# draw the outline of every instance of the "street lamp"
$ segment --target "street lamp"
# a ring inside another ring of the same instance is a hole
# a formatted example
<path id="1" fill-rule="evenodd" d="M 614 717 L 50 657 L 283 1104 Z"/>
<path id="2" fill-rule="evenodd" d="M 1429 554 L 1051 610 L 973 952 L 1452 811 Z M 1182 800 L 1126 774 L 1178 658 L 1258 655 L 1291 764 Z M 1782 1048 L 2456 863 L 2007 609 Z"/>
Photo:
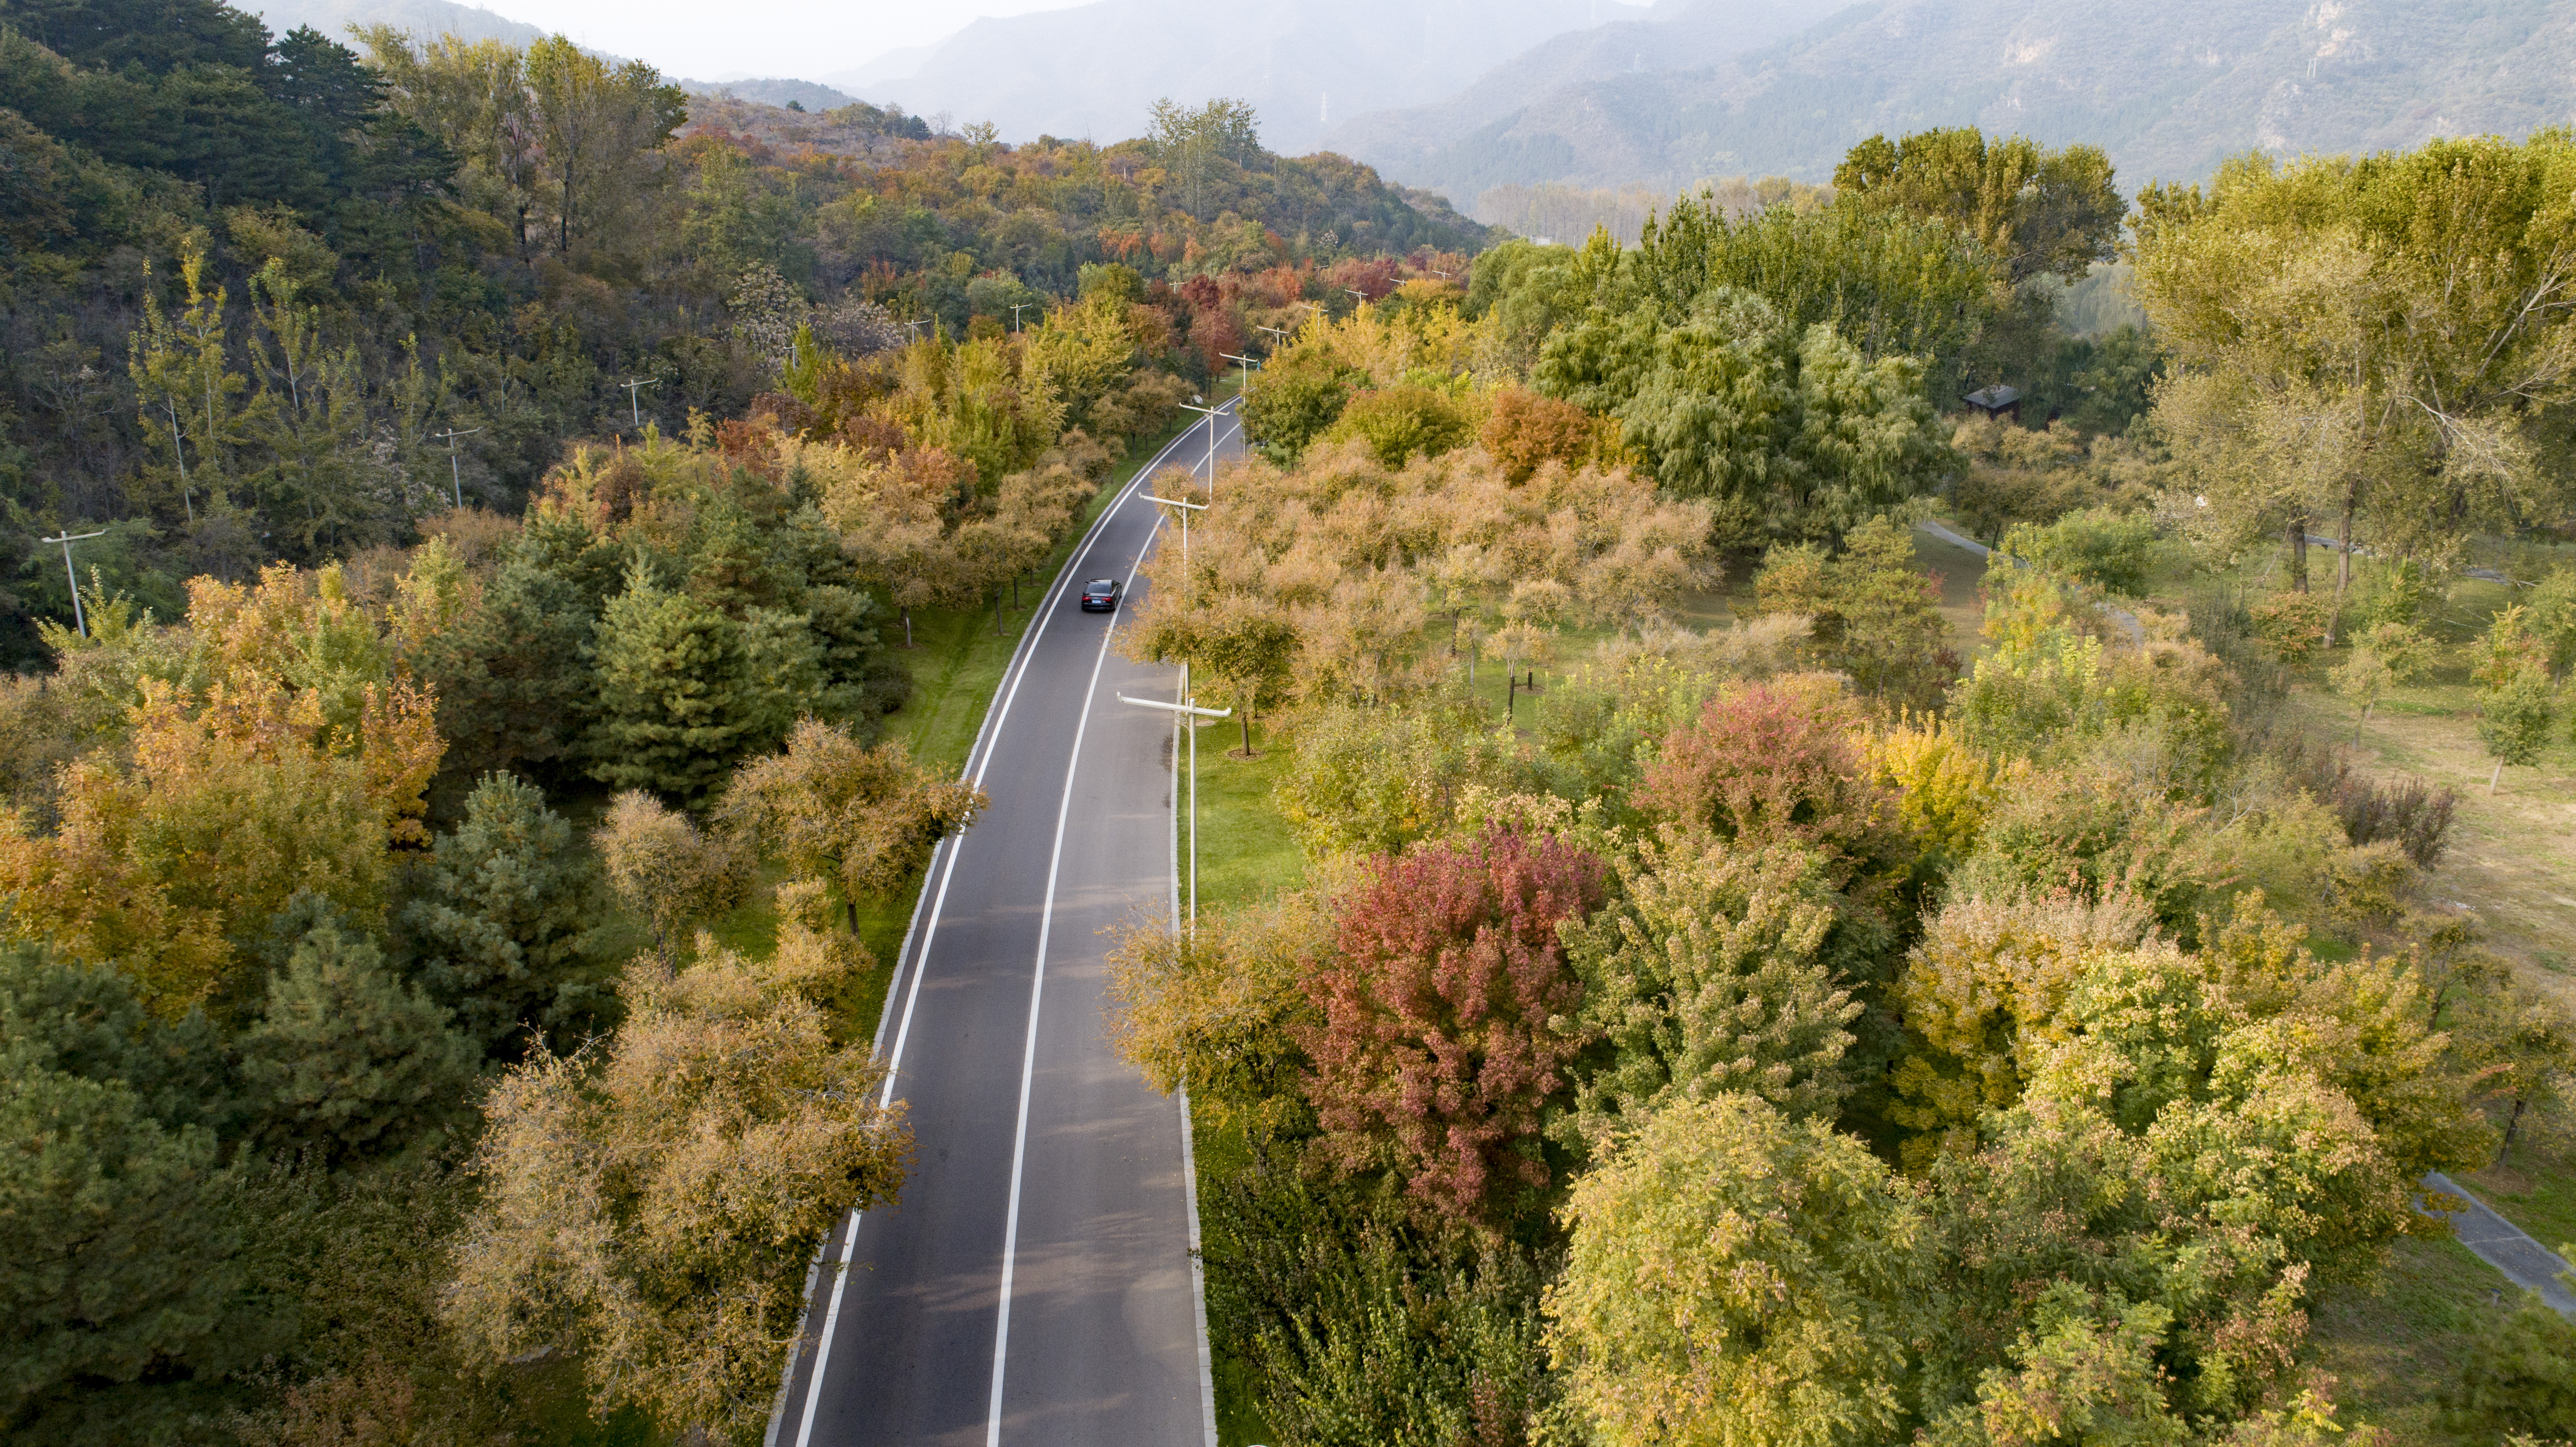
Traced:
<path id="1" fill-rule="evenodd" d="M 1011 309 L 1014 317 L 1013 330 L 1016 334 L 1021 330 L 1020 315 L 1022 311 L 1036 304 L 1022 303 L 1012 305 Z"/>
<path id="2" fill-rule="evenodd" d="M 1269 327 L 1257 327 L 1256 331 L 1278 337 L 1283 344 L 1292 338 L 1293 334 L 1289 330 Z"/>
<path id="3" fill-rule="evenodd" d="M 1222 413 L 1222 407 L 1212 407 L 1189 404 L 1180 404 L 1182 409 L 1200 413 L 1208 417 L 1209 441 L 1207 468 L 1209 489 L 1212 497 L 1217 464 L 1217 419 Z M 1193 403 L 1204 401 L 1203 397 L 1194 395 Z"/>
<path id="4" fill-rule="evenodd" d="M 72 536 L 67 530 L 62 536 L 40 539 L 42 543 L 62 545 L 64 554 L 67 578 L 71 586 L 71 593 L 75 611 L 76 627 L 81 636 L 86 637 L 85 615 L 82 609 L 76 575 L 71 556 L 71 543 L 91 539 L 105 535 L 105 530 Z"/>
<path id="5" fill-rule="evenodd" d="M 1249 375 L 1257 364 L 1257 359 L 1236 354 L 1221 354 L 1226 360 L 1234 360 L 1243 365 L 1244 375 L 1240 392 L 1248 397 L 1249 387 Z"/>
<path id="6" fill-rule="evenodd" d="M 628 380 L 620 384 L 630 393 L 630 410 L 633 423 L 640 431 L 640 406 L 639 397 L 641 388 L 659 384 L 659 379 L 648 379 L 644 380 Z"/>
<path id="7" fill-rule="evenodd" d="M 452 487 L 456 507 L 461 509 L 461 475 L 456 447 L 456 439 L 464 435 L 473 435 L 486 429 L 478 427 L 474 429 L 452 430 L 430 435 L 443 438 L 450 443 Z"/>
<path id="8" fill-rule="evenodd" d="M 1198 719 L 1223 719 L 1231 716 L 1231 708 L 1220 710 L 1196 707 L 1194 694 L 1189 692 L 1188 669 L 1184 664 L 1182 685 L 1184 702 L 1170 703 L 1118 695 L 1120 701 L 1135 705 L 1166 710 L 1188 719 L 1186 726 L 1189 730 L 1190 882 L 1188 916 L 1190 937 L 1194 942 L 1199 864 L 1195 737 Z M 1176 718 L 1176 727 L 1183 726 L 1180 718 Z"/>

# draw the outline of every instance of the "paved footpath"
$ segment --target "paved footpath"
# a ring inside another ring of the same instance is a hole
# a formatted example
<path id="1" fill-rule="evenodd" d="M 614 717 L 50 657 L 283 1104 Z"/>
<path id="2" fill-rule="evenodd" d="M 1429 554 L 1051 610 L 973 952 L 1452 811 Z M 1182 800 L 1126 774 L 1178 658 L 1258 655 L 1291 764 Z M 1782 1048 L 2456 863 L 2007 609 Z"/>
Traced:
<path id="1" fill-rule="evenodd" d="M 2522 1289 L 2536 1292 L 2560 1314 L 2576 1320 L 2576 1293 L 2563 1278 L 2572 1269 L 2557 1254 L 2489 1208 L 2447 1176 L 2436 1171 L 2423 1178 L 2425 1187 L 2466 1199 L 2469 1209 L 2448 1215 L 2460 1242 Z"/>

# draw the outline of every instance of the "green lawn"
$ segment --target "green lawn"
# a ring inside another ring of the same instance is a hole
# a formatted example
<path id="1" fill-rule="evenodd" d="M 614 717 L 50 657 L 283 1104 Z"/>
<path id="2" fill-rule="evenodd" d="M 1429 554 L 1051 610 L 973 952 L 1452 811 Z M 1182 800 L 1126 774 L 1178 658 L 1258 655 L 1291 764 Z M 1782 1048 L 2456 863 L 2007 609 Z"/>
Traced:
<path id="1" fill-rule="evenodd" d="M 2314 1364 L 2337 1380 L 2332 1395 L 2341 1407 L 2340 1421 L 2380 1426 L 2406 1447 L 2491 1447 L 2493 1436 L 2449 1430 L 2442 1421 L 2436 1396 L 2455 1384 L 2483 1325 L 2510 1312 L 2520 1304 L 2502 1277 L 2453 1240 L 2406 1239 L 2397 1244 L 2388 1270 L 2374 1283 L 2330 1286 L 2320 1291 L 2310 1317 Z"/>

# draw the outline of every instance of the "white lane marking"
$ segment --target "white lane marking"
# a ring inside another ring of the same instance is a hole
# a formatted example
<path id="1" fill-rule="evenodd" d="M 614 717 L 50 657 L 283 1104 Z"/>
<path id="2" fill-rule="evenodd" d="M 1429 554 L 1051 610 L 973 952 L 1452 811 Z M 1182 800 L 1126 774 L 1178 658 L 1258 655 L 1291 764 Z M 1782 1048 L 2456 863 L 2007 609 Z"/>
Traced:
<path id="1" fill-rule="evenodd" d="M 1052 846 L 1049 875 L 1042 903 L 1041 928 L 1034 968 L 1009 1191 L 988 1418 L 987 1447 L 999 1447 L 1008 1338 L 1016 1260 L 1016 1236 L 1025 1162 L 1027 1133 L 1046 959 L 1051 936 L 1052 911 L 1060 874 L 1062 849 L 1088 720 L 1097 698 L 1097 687 L 1116 628 L 1117 617 L 1114 613 L 1103 637 L 1078 718 Z M 1133 580 L 1161 527 L 1160 518 L 1130 569 L 1122 593 L 1132 590 Z"/>
<path id="2" fill-rule="evenodd" d="M 1002 727 L 1040 639 L 1056 610 L 1054 606 L 1115 515 L 1189 436 L 1185 431 L 1139 470 L 1089 529 L 1076 553 L 1041 598 L 1037 626 L 1022 638 L 1009 669 L 1013 679 L 998 710 L 988 715 L 970 752 L 970 766 L 980 752 L 983 761 L 974 767 L 970 780 L 979 786 L 997 748 Z M 891 1100 L 924 969 L 964 838 L 941 841 L 947 852 L 940 885 L 931 904 L 929 932 L 923 936 L 920 951 L 910 960 L 912 972 L 880 1102 L 880 1109 Z M 840 1260 L 837 1264 L 822 1337 L 817 1347 L 795 1447 L 809 1447 L 825 1370 L 849 1272 L 861 1212 L 850 1212 Z M 917 897 L 913 920 L 908 923 L 905 946 L 899 946 L 897 968 L 901 972 L 913 930 L 920 924 L 921 900 Z M 882 1043 L 887 1018 L 882 1012 L 872 1049 Z M 1159 518 L 1148 538 L 1148 549 L 1160 525 Z M 769 1437 L 773 1442 L 777 1423 L 774 1417 Z M 1117 617 L 1114 613 L 1110 621 L 1113 632 Z M 789 1371 L 791 1377 L 795 1362 L 791 1356 Z"/>
<path id="3" fill-rule="evenodd" d="M 1185 1075 L 1178 1093 L 1192 1291 L 1192 1301 L 1205 1447 L 1218 1447 L 1212 1372 L 1212 1355 L 1207 1323 L 1201 1227 L 1195 1184 L 1194 1127 Z M 1181 928 L 1179 860 L 1180 731 L 1184 716 L 1175 714 L 1171 758 L 1170 813 L 1170 917 L 1176 935 Z M 1183 680 L 1176 680 L 1176 702 L 1182 702 Z"/>

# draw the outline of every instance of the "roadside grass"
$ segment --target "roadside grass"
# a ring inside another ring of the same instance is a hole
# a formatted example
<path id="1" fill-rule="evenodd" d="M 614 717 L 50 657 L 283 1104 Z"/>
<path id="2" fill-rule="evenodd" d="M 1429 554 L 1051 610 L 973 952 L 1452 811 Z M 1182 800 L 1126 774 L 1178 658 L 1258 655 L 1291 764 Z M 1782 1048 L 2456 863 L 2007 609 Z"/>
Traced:
<path id="1" fill-rule="evenodd" d="M 2463 1366 L 2478 1347 L 2481 1329 L 2521 1305 L 2508 1282 L 2454 1240 L 2405 1238 L 2397 1243 L 2387 1269 L 2373 1282 L 2330 1286 L 2320 1291 L 2311 1313 L 2311 1360 L 2336 1381 L 2332 1394 L 2342 1423 L 2378 1425 L 2407 1447 L 2492 1447 L 2492 1434 L 2460 1430 L 2445 1422 L 2437 1398 L 2458 1383 Z"/>
<path id="2" fill-rule="evenodd" d="M 2576 1109 L 2561 1106 L 2548 1109 L 2536 1108 L 2526 1113 L 2510 1153 L 2502 1160 L 2460 1176 L 2459 1181 L 2489 1207 L 2546 1246 L 2566 1256 L 2566 1248 L 2576 1244 Z M 2493 1112 L 2501 1125 L 2504 1110 Z"/>

